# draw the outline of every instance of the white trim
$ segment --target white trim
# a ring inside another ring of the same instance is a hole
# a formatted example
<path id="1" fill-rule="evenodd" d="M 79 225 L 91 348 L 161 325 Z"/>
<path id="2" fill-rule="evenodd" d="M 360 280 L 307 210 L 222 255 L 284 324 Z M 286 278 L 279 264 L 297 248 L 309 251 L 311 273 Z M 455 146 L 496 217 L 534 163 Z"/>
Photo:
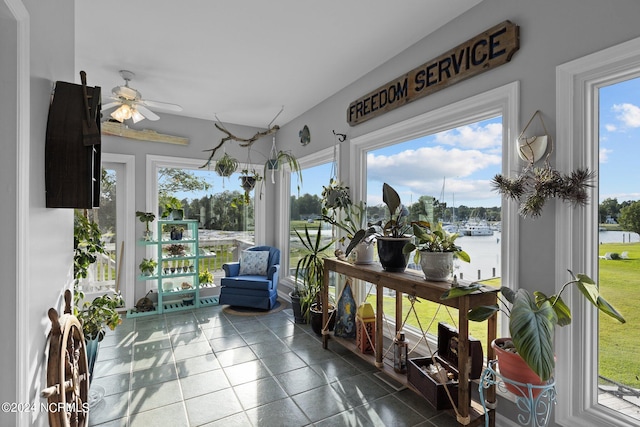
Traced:
<path id="1" fill-rule="evenodd" d="M 595 172 L 599 169 L 598 144 L 598 88 L 636 76 L 640 73 L 640 38 L 632 40 L 559 66 L 556 70 L 556 82 L 557 140 L 566 141 L 557 147 L 556 167 L 560 170 L 568 171 L 578 167 L 587 167 Z M 599 426 L 603 425 L 638 426 L 640 422 L 598 404 L 597 384 L 598 380 L 598 348 L 597 333 L 598 327 L 596 310 L 583 299 L 573 298 L 576 290 L 562 297 L 572 309 L 573 321 L 571 326 L 558 329 L 556 343 L 557 356 L 556 381 L 558 394 L 563 396 L 564 405 L 557 405 L 555 419 L 558 424 L 565 425 Z M 597 277 L 598 271 L 597 259 L 598 251 L 597 225 L 598 211 L 598 190 L 596 185 L 589 193 L 590 203 L 585 209 L 577 209 L 561 204 L 556 204 L 556 290 L 567 280 L 567 266 L 577 272 L 582 272 L 592 277 Z"/>
<path id="2" fill-rule="evenodd" d="M 17 131 L 16 146 L 17 150 L 16 195 L 16 309 L 16 373 L 16 402 L 29 402 L 31 398 L 29 389 L 33 379 L 29 371 L 30 367 L 29 345 L 32 334 L 29 319 L 29 306 L 31 290 L 29 253 L 28 246 L 30 239 L 29 227 L 30 215 L 30 126 L 30 18 L 27 10 L 21 0 L 5 0 L 6 5 L 16 21 L 16 93 L 17 103 L 16 107 Z M 16 421 L 19 426 L 25 426 L 30 425 L 30 414 L 26 411 L 16 414 Z M 6 58 L 2 60 L 11 60 L 15 58 Z"/>
<path id="3" fill-rule="evenodd" d="M 291 170 L 287 168 L 286 173 L 281 172 L 277 196 L 278 204 L 277 212 L 281 212 L 276 222 L 276 243 L 283 254 L 289 254 L 290 234 L 290 214 Z M 333 147 L 329 147 L 298 159 L 298 163 L 301 170 L 323 164 L 329 162 L 333 162 L 334 151 Z M 289 260 L 289 255 L 281 257 L 280 283 L 283 283 L 292 290 L 294 286 L 294 282 L 292 278 L 289 274 L 290 269 Z M 339 171 L 339 149 L 336 152 L 336 161 Z M 289 301 L 288 292 L 284 292 L 282 296 Z M 326 178 L 328 183 L 329 177 Z"/>
<path id="4" fill-rule="evenodd" d="M 124 241 L 124 253 L 117 256 L 125 255 L 122 260 L 123 271 L 121 277 L 121 284 L 124 283 L 125 287 L 125 307 L 133 307 L 135 303 L 135 238 L 130 238 L 135 235 L 135 156 L 131 155 L 107 153 L 102 153 L 102 163 L 113 163 L 123 165 L 124 193 L 123 209 L 118 208 L 118 218 L 120 215 L 120 211 L 124 213 L 122 221 L 123 229 L 118 231 L 119 241 Z M 117 240 L 116 248 L 119 252 L 120 244 Z M 118 191 L 119 195 L 123 191 Z"/>
<path id="5" fill-rule="evenodd" d="M 366 156 L 368 151 L 385 146 L 413 139 L 489 118 L 498 115 L 502 115 L 503 131 L 503 155 L 502 172 L 510 175 L 517 169 L 520 161 L 514 146 L 518 131 L 519 102 L 519 81 L 511 83 L 446 106 L 397 123 L 350 140 L 350 155 L 352 166 L 350 172 L 349 185 L 353 192 L 354 200 L 363 200 L 367 193 L 366 182 Z M 502 217 L 503 221 L 501 255 L 503 261 L 501 276 L 505 284 L 517 283 L 519 237 L 518 228 L 520 219 L 515 203 L 503 199 L 502 208 Z M 502 336 L 508 336 L 506 322 L 502 322 Z"/>

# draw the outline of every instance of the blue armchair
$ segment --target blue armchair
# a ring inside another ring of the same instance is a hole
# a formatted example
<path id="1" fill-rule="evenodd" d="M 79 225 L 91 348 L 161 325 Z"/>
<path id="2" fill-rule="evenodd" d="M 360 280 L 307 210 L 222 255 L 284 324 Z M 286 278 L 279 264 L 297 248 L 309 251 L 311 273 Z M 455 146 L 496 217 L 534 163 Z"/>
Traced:
<path id="1" fill-rule="evenodd" d="M 280 264 L 280 249 L 268 246 L 257 246 L 246 249 L 240 256 L 240 261 L 236 262 L 223 264 L 223 269 L 225 273 L 225 277 L 221 279 L 221 291 L 218 304 L 226 304 L 234 306 L 248 307 L 268 310 L 274 307 L 277 299 L 277 292 Z M 255 254 L 250 252 L 260 252 Z M 264 263 L 266 257 L 266 266 Z"/>

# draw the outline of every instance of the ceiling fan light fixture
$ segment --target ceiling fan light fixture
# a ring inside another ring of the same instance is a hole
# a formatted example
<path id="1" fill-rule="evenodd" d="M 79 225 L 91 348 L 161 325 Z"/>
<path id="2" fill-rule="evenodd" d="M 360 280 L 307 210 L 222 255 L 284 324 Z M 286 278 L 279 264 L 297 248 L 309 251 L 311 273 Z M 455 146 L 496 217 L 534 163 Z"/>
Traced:
<path id="1" fill-rule="evenodd" d="M 145 117 L 136 109 L 132 109 L 132 111 L 131 118 L 134 123 L 136 123 L 140 121 L 145 119 Z"/>
<path id="2" fill-rule="evenodd" d="M 131 109 L 128 105 L 124 104 L 117 109 L 113 112 L 111 113 L 111 117 L 112 117 L 116 120 L 122 123 L 123 121 L 131 118 L 132 116 L 132 111 Z"/>

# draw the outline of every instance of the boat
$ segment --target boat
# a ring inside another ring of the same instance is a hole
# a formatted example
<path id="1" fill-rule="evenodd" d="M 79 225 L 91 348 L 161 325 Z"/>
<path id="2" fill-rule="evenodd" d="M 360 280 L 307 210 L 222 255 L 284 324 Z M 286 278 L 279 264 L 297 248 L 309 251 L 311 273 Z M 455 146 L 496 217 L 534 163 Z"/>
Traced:
<path id="1" fill-rule="evenodd" d="M 485 221 L 481 221 L 477 222 L 467 222 L 462 230 L 462 234 L 466 236 L 490 236 L 494 234 L 494 232 L 489 225 Z"/>

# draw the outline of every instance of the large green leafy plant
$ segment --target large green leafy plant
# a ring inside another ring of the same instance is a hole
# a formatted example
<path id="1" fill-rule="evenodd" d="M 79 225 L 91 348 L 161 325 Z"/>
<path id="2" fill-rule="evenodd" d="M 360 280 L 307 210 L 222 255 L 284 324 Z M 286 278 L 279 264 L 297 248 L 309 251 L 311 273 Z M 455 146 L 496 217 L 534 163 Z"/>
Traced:
<path id="1" fill-rule="evenodd" d="M 542 381 L 546 381 L 552 376 L 555 365 L 555 357 L 553 345 L 555 326 L 565 326 L 571 323 L 571 311 L 560 296 L 570 285 L 575 285 L 588 301 L 602 312 L 608 315 L 622 323 L 626 322 L 623 316 L 609 303 L 600 294 L 598 285 L 589 277 L 583 274 L 575 274 L 569 270 L 571 279 L 563 285 L 557 295 L 548 296 L 539 291 L 535 291 L 533 295 L 523 288 L 516 291 L 503 286 L 499 290 L 506 301 L 511 304 L 511 309 L 503 302 L 504 310 L 509 318 L 509 331 L 516 351 L 533 371 L 539 376 Z M 477 307 L 469 311 L 468 318 L 473 321 L 484 321 L 502 309 L 499 305 Z M 440 298 L 445 299 L 457 297 L 475 292 L 482 292 L 486 289 L 477 282 L 467 286 L 452 287 Z"/>
<path id="2" fill-rule="evenodd" d="M 304 235 L 302 235 L 296 230 L 294 230 L 304 248 L 304 256 L 297 262 L 295 274 L 295 287 L 294 292 L 300 296 L 301 308 L 308 323 L 311 305 L 316 301 L 317 306 L 321 307 L 321 293 L 324 277 L 324 260 L 327 256 L 326 251 L 335 243 L 334 239 L 323 245 L 321 238 L 322 223 L 319 223 L 315 238 L 312 238 L 306 225 L 305 226 Z M 297 282 L 300 277 L 304 286 L 300 289 Z"/>
<path id="3" fill-rule="evenodd" d="M 383 201 L 386 205 L 389 211 L 390 217 L 386 222 L 380 221 L 372 225 L 380 235 L 392 237 L 396 238 L 404 236 L 411 228 L 408 218 L 408 210 L 402 205 L 400 197 L 396 190 L 386 183 L 383 183 Z"/>

